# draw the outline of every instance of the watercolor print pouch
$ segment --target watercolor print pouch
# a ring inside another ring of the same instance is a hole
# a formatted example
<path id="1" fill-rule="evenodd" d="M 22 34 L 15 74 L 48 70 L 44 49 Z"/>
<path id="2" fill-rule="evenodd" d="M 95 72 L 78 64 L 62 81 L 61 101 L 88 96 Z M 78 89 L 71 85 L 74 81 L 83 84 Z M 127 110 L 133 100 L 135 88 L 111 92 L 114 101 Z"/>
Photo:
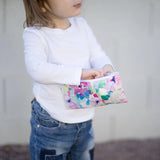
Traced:
<path id="1" fill-rule="evenodd" d="M 61 87 L 64 96 L 64 100 L 66 105 L 68 109 L 78 109 L 94 107 L 102 106 L 110 104 L 112 104 L 127 103 L 127 99 L 125 95 L 124 90 L 122 87 L 121 80 L 120 76 L 118 72 L 113 72 L 106 76 L 101 78 L 88 80 L 81 80 L 80 85 L 62 85 L 62 89 Z"/>

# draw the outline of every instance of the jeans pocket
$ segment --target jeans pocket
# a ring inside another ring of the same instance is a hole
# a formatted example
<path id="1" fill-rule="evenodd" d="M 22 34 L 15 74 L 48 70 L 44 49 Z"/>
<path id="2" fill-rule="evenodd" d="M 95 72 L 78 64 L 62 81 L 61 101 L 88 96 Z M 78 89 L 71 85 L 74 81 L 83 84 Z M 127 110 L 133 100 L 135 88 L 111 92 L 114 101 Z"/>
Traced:
<path id="1" fill-rule="evenodd" d="M 61 126 L 61 122 L 58 121 L 53 119 L 49 119 L 38 117 L 37 120 L 37 127 L 42 128 L 49 130 L 52 129 L 53 130 L 54 128 L 54 130 L 59 128 Z"/>
<path id="2" fill-rule="evenodd" d="M 39 128 L 50 129 L 56 129 L 60 127 L 61 126 L 61 122 L 58 121 L 51 117 L 47 111 L 43 109 L 37 101 L 34 101 L 32 104 L 32 116 L 34 119 L 37 125 L 35 125 Z"/>

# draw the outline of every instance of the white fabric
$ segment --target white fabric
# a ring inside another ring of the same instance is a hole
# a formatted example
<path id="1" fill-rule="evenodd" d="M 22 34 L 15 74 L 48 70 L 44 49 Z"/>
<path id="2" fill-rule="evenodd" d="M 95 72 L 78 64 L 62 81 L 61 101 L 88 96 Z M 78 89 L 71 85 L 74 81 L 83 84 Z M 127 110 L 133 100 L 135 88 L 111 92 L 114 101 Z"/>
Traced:
<path id="1" fill-rule="evenodd" d="M 83 122 L 92 119 L 94 115 L 94 108 L 86 109 L 68 110 L 65 106 L 63 95 L 60 88 L 61 85 L 66 84 L 78 85 L 80 82 L 81 73 L 83 68 L 100 68 L 107 64 L 112 64 L 110 60 L 97 42 L 95 37 L 91 29 L 88 25 L 84 18 L 80 17 L 74 17 L 68 19 L 72 25 L 68 29 L 53 28 L 43 27 L 39 29 L 35 27 L 28 27 L 24 29 L 23 36 L 24 44 L 25 62 L 26 68 L 28 73 L 32 78 L 34 82 L 33 93 L 37 100 L 46 111 L 54 118 L 60 121 L 67 123 L 74 123 Z"/>

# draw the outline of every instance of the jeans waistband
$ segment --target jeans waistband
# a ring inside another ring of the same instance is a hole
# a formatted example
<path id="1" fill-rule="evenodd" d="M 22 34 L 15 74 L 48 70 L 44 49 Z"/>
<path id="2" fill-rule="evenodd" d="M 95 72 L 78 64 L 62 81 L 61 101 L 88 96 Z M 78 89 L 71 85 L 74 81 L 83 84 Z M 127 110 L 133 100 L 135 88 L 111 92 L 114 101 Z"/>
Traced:
<path id="1" fill-rule="evenodd" d="M 75 123 L 75 124 L 82 125 L 89 125 L 87 124 L 92 123 L 93 120 L 91 118 L 90 120 L 82 122 Z M 34 97 L 31 102 L 32 105 L 33 101 L 37 101 L 35 97 Z M 63 124 L 74 125 L 74 123 L 73 123 L 65 123 Z M 41 107 L 41 106 L 40 105 L 40 107 Z"/>

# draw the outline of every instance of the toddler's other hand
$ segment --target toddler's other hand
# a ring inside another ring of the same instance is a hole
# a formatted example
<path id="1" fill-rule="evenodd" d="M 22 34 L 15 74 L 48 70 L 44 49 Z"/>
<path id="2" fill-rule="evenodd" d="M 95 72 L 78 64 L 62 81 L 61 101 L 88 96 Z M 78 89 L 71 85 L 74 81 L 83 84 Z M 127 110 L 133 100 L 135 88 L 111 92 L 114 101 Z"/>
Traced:
<path id="1" fill-rule="evenodd" d="M 113 65 L 107 64 L 102 68 L 104 76 L 108 73 L 110 73 L 114 72 L 114 70 L 112 66 Z"/>
<path id="2" fill-rule="evenodd" d="M 100 78 L 104 76 L 103 71 L 103 69 L 82 69 L 81 79 L 83 80 L 92 79 Z"/>

